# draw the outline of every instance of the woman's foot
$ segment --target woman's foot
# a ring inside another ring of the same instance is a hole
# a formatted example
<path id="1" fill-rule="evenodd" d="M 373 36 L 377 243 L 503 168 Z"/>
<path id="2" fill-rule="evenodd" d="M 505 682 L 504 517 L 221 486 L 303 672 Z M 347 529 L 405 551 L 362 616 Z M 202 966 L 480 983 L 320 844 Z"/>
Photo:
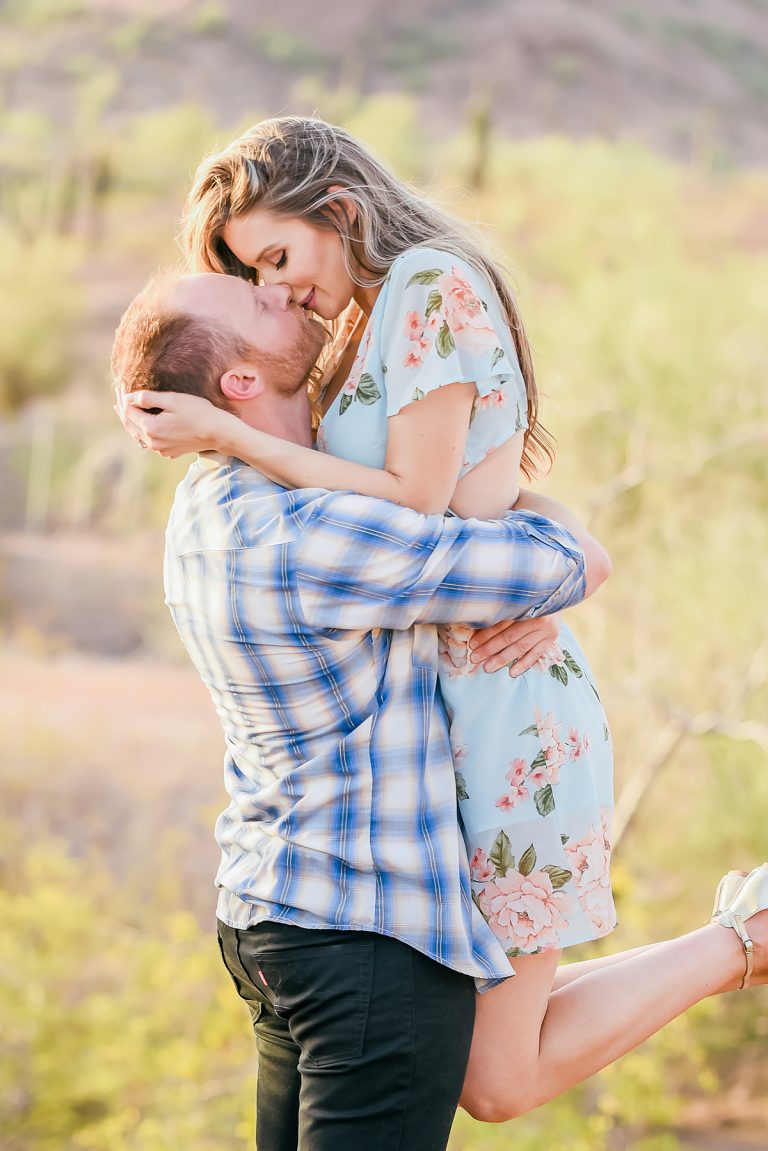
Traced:
<path id="1" fill-rule="evenodd" d="M 732 929 L 739 937 L 744 952 L 745 970 L 739 989 L 754 985 L 768 983 L 768 862 L 755 869 L 739 882 L 737 873 L 732 872 L 721 881 L 712 919 L 721 926 Z"/>

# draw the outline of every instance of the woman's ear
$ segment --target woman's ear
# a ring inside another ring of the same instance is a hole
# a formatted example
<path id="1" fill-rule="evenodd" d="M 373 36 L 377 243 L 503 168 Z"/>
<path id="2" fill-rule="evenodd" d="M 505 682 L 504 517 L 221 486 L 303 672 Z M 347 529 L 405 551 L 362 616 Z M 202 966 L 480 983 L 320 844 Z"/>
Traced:
<path id="1" fill-rule="evenodd" d="M 242 402 L 256 398 L 263 392 L 263 384 L 253 369 L 246 365 L 241 365 L 224 373 L 220 380 L 220 385 L 223 395 L 231 401 Z"/>
<path id="2" fill-rule="evenodd" d="M 337 214 L 342 213 L 347 224 L 355 223 L 357 215 L 357 206 L 353 198 L 349 196 L 348 190 L 342 185 L 330 185 L 328 191 L 334 195 L 334 200 L 327 205 L 329 210 Z"/>

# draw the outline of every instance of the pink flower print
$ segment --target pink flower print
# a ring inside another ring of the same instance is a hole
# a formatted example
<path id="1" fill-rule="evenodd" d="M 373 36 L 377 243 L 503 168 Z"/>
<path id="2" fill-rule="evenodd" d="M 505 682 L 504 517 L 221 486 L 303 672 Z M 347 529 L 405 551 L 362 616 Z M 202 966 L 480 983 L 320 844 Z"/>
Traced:
<path id="1" fill-rule="evenodd" d="M 510 948 L 525 952 L 558 947 L 558 933 L 567 927 L 565 916 L 573 910 L 572 898 L 562 890 L 554 890 L 547 872 L 535 870 L 526 877 L 516 870 L 490 881 L 479 895 L 479 905 L 495 933 L 507 942 Z"/>
<path id="2" fill-rule="evenodd" d="M 613 812 L 612 808 L 603 807 L 600 812 L 601 824 L 601 829 L 606 845 L 610 851 L 612 841 L 612 834 Z"/>
<path id="3" fill-rule="evenodd" d="M 450 272 L 442 273 L 438 278 L 436 286 L 442 297 L 441 311 L 452 333 L 455 344 L 474 354 L 479 354 L 497 346 L 496 335 L 481 301 L 467 280 L 461 277 L 456 268 L 452 268 Z"/>
<path id="4" fill-rule="evenodd" d="M 547 672 L 550 666 L 565 666 L 565 660 L 562 648 L 555 643 L 536 661 L 535 666 L 537 670 L 543 673 Z"/>
<path id="5" fill-rule="evenodd" d="M 440 319 L 437 312 L 433 312 L 427 320 L 424 326 L 424 334 L 428 333 L 432 334 L 436 333 L 440 325 Z"/>
<path id="6" fill-rule="evenodd" d="M 486 853 L 477 847 L 470 862 L 471 874 L 472 881 L 478 883 L 485 883 L 493 879 L 495 875 L 495 868 L 490 862 Z"/>
<path id="7" fill-rule="evenodd" d="M 591 826 L 588 832 L 581 840 L 569 840 L 563 845 L 574 877 L 575 887 L 579 902 L 587 917 L 596 929 L 607 930 L 613 926 L 613 916 L 609 874 L 610 864 L 610 847 L 602 832 Z"/>
<path id="8" fill-rule="evenodd" d="M 560 723 L 555 720 L 552 710 L 543 716 L 538 708 L 534 708 L 535 722 L 542 747 L 545 753 L 547 763 L 550 768 L 558 767 L 565 761 L 566 749 L 560 738 Z"/>
<path id="9" fill-rule="evenodd" d="M 614 909 L 609 895 L 607 901 L 600 903 L 595 902 L 594 904 L 584 907 L 585 914 L 591 925 L 599 935 L 606 934 L 612 930 L 616 922 Z"/>
<path id="10" fill-rule="evenodd" d="M 496 799 L 496 807 L 506 811 L 512 810 L 530 796 L 529 790 L 525 785 L 528 764 L 523 758 L 517 758 L 512 761 L 508 770 L 505 774 L 505 778 L 509 781 L 512 790 Z"/>
<path id="11" fill-rule="evenodd" d="M 507 401 L 503 390 L 500 388 L 492 391 L 484 396 L 478 396 L 476 403 L 477 410 L 484 410 L 494 408 L 498 408 L 506 406 Z"/>
<path id="12" fill-rule="evenodd" d="M 471 662 L 469 656 L 469 641 L 473 633 L 474 629 L 468 625 L 457 624 L 449 627 L 442 627 L 438 629 L 438 650 L 440 662 L 444 671 L 452 678 L 476 674 L 481 666 Z"/>
<path id="13" fill-rule="evenodd" d="M 419 367 L 423 361 L 422 356 L 420 353 L 421 349 L 417 350 L 411 349 L 408 351 L 403 361 L 403 366 L 407 368 L 412 368 Z"/>
<path id="14" fill-rule="evenodd" d="M 425 322 L 425 318 L 416 311 L 411 311 L 406 314 L 405 321 L 405 335 L 410 339 L 420 340 L 424 332 Z"/>
<path id="15" fill-rule="evenodd" d="M 543 715 L 538 707 L 536 706 L 534 716 L 538 734 L 543 746 L 547 746 L 554 741 L 559 735 L 560 724 L 554 718 L 552 710 Z"/>
<path id="16" fill-rule="evenodd" d="M 577 729 L 573 727 L 569 729 L 568 738 L 568 746 L 571 761 L 576 761 L 583 757 L 589 749 L 589 741 L 588 736 L 585 732 L 583 739 Z"/>
<path id="17" fill-rule="evenodd" d="M 518 794 L 507 793 L 501 796 L 496 800 L 495 806 L 502 811 L 506 812 L 510 812 L 526 798 L 528 797 L 528 792 L 526 788 L 521 788 Z"/>
<path id="18" fill-rule="evenodd" d="M 366 359 L 371 341 L 371 331 L 369 327 L 355 357 L 353 364 L 346 382 L 342 390 L 342 394 L 354 398 L 358 388 L 363 372 Z"/>
<path id="19" fill-rule="evenodd" d="M 455 726 L 451 732 L 451 745 L 452 758 L 455 763 L 465 758 L 468 751 L 468 746 L 463 740 L 457 728 Z"/>
<path id="20" fill-rule="evenodd" d="M 565 750 L 561 744 L 554 744 L 544 750 L 544 762 L 532 766 L 528 779 L 533 786 L 538 789 L 549 784 L 553 785 L 559 782 L 561 765 L 565 762 Z"/>

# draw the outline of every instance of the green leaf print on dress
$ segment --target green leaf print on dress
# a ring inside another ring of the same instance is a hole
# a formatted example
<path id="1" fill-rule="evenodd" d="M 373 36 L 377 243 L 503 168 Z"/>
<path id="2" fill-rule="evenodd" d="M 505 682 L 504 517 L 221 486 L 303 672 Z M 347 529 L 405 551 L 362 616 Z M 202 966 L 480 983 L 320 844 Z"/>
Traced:
<path id="1" fill-rule="evenodd" d="M 515 861 L 511 849 L 510 841 L 506 833 L 502 830 L 497 837 L 488 856 L 488 859 L 495 869 L 497 876 L 501 877 L 505 876 L 510 869 L 514 869 L 515 865 Z"/>
<path id="2" fill-rule="evenodd" d="M 339 409 L 341 416 L 345 413 L 354 401 L 358 400 L 365 405 L 371 405 L 381 398 L 381 394 L 372 375 L 367 372 L 363 372 L 353 389 L 347 390 L 349 384 L 345 386 L 340 401 Z"/>
<path id="3" fill-rule="evenodd" d="M 366 406 L 371 406 L 382 398 L 381 393 L 372 374 L 363 370 L 370 349 L 372 337 L 370 324 L 356 355 L 347 380 L 342 390 L 339 401 L 339 415 L 343 416 L 350 408 L 353 402 L 357 401 Z"/>
<path id="4" fill-rule="evenodd" d="M 406 290 L 414 284 L 425 285 L 435 284 L 439 278 L 443 273 L 443 269 L 439 268 L 437 269 L 430 269 L 415 273 L 408 281 L 406 285 Z"/>
<path id="5" fill-rule="evenodd" d="M 534 802 L 539 815 L 545 817 L 550 814 L 555 810 L 555 805 L 554 794 L 551 785 L 547 784 L 546 786 L 538 790 L 534 796 Z"/>
<path id="6" fill-rule="evenodd" d="M 579 679 L 583 677 L 583 671 L 569 651 L 558 644 L 554 644 L 540 659 L 536 665 L 539 671 L 547 671 L 553 679 L 567 687 L 569 678 L 569 672 Z"/>
<path id="7" fill-rule="evenodd" d="M 457 796 L 458 800 L 465 801 L 469 799 L 469 794 L 466 785 L 466 781 L 463 775 L 460 771 L 456 770 L 455 772 Z"/>
<path id="8" fill-rule="evenodd" d="M 443 321 L 436 340 L 436 347 L 438 354 L 441 358 L 447 358 L 451 353 L 455 351 L 455 341 L 447 322 Z"/>
<path id="9" fill-rule="evenodd" d="M 429 318 L 432 314 L 440 309 L 442 305 L 442 297 L 439 291 L 434 290 L 429 293 L 425 313 L 426 318 Z"/>

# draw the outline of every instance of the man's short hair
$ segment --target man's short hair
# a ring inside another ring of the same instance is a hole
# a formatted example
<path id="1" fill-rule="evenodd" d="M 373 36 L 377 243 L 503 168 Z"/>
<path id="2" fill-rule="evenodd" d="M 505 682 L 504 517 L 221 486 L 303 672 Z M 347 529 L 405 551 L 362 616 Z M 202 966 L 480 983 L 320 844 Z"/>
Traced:
<path id="1" fill-rule="evenodd" d="M 200 396 L 229 411 L 234 409 L 220 389 L 221 376 L 239 360 L 253 359 L 254 349 L 226 324 L 185 312 L 171 305 L 172 293 L 182 275 L 177 272 L 164 272 L 155 276 L 134 299 L 124 313 L 115 334 L 111 360 L 112 381 L 119 392 L 131 392 L 142 390 L 182 392 Z"/>

